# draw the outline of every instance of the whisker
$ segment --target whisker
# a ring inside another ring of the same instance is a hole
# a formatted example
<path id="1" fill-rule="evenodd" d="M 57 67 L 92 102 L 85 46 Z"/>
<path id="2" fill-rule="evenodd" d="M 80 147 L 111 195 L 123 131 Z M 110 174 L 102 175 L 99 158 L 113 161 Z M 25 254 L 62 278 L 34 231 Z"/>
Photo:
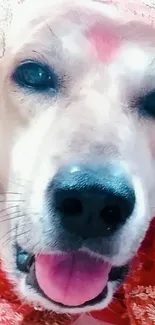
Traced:
<path id="1" fill-rule="evenodd" d="M 14 242 L 15 237 L 13 236 L 12 235 L 9 239 L 2 243 L 3 247 L 8 244 L 10 244 L 13 240 Z M 27 230 L 19 234 L 17 234 L 16 239 L 21 236 L 25 234 L 29 233 L 29 230 Z M 11 230 L 16 230 L 16 228 L 15 228 Z"/>
<path id="2" fill-rule="evenodd" d="M 7 195 L 5 194 L 15 195 L 19 194 L 19 195 L 23 192 L 12 192 L 8 191 L 10 192 L 6 191 L 8 192 L 1 192 L 0 195 Z"/>
<path id="3" fill-rule="evenodd" d="M 27 230 L 21 233 L 18 233 L 16 238 L 20 237 L 21 236 L 30 232 L 30 230 L 28 228 Z"/>
<path id="4" fill-rule="evenodd" d="M 33 246 L 33 252 L 35 249 L 38 245 L 40 241 L 38 239 L 37 243 Z M 41 253 L 41 252 L 40 251 L 40 253 Z"/>
<path id="5" fill-rule="evenodd" d="M 24 214 L 22 215 L 20 215 L 12 217 L 2 220 L 0 220 L 0 224 L 1 224 L 8 221 L 15 220 L 24 216 Z"/>
<path id="6" fill-rule="evenodd" d="M 17 227 L 13 227 L 15 228 L 9 229 L 10 230 L 6 232 L 5 235 L 4 235 L 0 238 L 0 242 L 8 235 L 12 233 L 12 231 L 15 231 Z M 2 242 L 2 244 L 3 244 L 3 243 Z"/>
<path id="7" fill-rule="evenodd" d="M 4 203 L 5 201 L 5 203 L 16 202 L 24 202 L 25 200 L 24 199 L 20 200 L 22 199 L 15 199 L 13 200 L 14 199 L 10 200 L 3 199 L 5 200 L 0 200 L 0 203 Z"/>
<path id="8" fill-rule="evenodd" d="M 17 205 L 13 205 L 15 206 L 10 206 L 5 208 L 1 210 L 0 209 L 0 213 L 5 212 L 11 209 L 16 208 L 19 206 Z"/>
<path id="9" fill-rule="evenodd" d="M 13 227 L 15 228 L 8 229 L 10 230 L 4 234 L 0 239 L 0 242 L 8 235 L 11 233 L 13 232 L 11 231 L 15 231 L 17 228 L 17 226 Z M 18 216 L 10 218 L 9 220 L 8 218 L 8 221 L 12 219 L 13 221 L 15 218 L 19 218 L 24 216 L 24 214 L 21 215 L 20 213 Z M 22 227 L 22 225 L 18 227 L 19 230 L 19 227 Z M 7 220 L 2 220 L 5 221 Z M 13 237 L 14 239 L 14 236 Z"/>
<path id="10" fill-rule="evenodd" d="M 3 217 L 4 218 L 17 213 L 19 214 L 20 213 L 19 210 L 15 209 L 17 210 L 10 212 L 3 215 L 3 213 L 0 217 L 0 221 Z M 17 205 L 17 207 L 18 207 L 18 206 Z"/>

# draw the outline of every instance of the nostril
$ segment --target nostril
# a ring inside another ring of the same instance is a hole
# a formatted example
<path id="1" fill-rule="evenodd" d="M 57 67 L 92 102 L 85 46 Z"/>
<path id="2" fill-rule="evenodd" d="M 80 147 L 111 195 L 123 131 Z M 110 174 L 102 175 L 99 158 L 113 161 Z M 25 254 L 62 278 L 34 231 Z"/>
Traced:
<path id="1" fill-rule="evenodd" d="M 60 207 L 60 212 L 69 217 L 74 217 L 79 216 L 81 215 L 83 211 L 83 207 L 81 201 L 79 199 L 75 198 L 67 198 L 63 200 Z"/>
<path id="2" fill-rule="evenodd" d="M 119 224 L 123 221 L 124 218 L 123 217 L 122 212 L 119 206 L 115 205 L 110 205 L 103 208 L 100 213 L 100 217 L 103 221 L 105 225 L 107 230 L 114 230 L 117 226 Z"/>

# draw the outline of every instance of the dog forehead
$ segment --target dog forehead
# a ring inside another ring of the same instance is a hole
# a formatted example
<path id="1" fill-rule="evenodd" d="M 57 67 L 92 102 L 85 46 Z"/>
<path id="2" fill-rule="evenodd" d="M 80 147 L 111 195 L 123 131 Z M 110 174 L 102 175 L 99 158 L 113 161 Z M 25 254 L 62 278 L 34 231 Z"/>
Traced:
<path id="1" fill-rule="evenodd" d="M 114 28 L 114 26 L 110 28 L 104 24 L 96 23 L 89 29 L 87 33 L 87 37 L 89 41 L 93 51 L 99 60 L 104 61 L 102 62 L 112 61 L 115 57 L 120 49 L 123 43 L 123 39 L 117 35 L 116 34 Z"/>

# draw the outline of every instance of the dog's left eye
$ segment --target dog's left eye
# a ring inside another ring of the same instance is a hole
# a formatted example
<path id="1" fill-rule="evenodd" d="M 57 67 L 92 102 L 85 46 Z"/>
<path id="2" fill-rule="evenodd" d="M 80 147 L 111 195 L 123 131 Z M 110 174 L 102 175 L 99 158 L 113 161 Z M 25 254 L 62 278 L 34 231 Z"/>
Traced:
<path id="1" fill-rule="evenodd" d="M 150 92 L 150 93 L 142 98 L 139 99 L 138 104 L 139 109 L 140 113 L 141 114 L 146 116 L 155 117 L 155 92 Z"/>
<path id="2" fill-rule="evenodd" d="M 55 72 L 50 70 L 47 66 L 45 66 L 42 64 L 37 62 L 33 62 L 29 61 L 30 62 L 25 62 L 19 65 L 16 69 L 13 75 L 13 80 L 21 87 L 26 88 L 30 88 L 30 87 L 37 91 L 49 90 L 50 89 L 55 92 L 57 91 L 59 83 L 58 77 Z"/>

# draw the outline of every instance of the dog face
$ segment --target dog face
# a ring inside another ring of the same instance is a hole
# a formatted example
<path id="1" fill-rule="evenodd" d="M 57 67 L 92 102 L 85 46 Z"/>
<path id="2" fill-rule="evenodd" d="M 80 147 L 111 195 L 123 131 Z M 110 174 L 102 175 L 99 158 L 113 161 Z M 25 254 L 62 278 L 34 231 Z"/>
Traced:
<path id="1" fill-rule="evenodd" d="M 3 63 L 4 70 L 2 95 L 5 106 L 16 113 L 13 119 L 16 126 L 16 133 L 12 153 L 12 165 L 5 211 L 1 212 L 5 221 L 5 226 L 1 227 L 1 241 L 3 265 L 11 279 L 15 282 L 18 293 L 27 300 L 51 310 L 74 313 L 104 308 L 110 301 L 118 285 L 123 279 L 130 261 L 137 251 L 144 237 L 153 216 L 153 200 L 155 189 L 155 156 L 154 133 L 155 101 L 154 82 L 155 78 L 154 65 L 154 32 L 150 27 L 135 23 L 120 23 L 118 12 L 110 11 L 108 6 L 96 1 L 86 0 L 85 4 L 79 0 L 73 2 L 60 0 L 54 1 L 36 1 L 31 8 L 31 1 L 26 1 L 20 12 L 14 17 Z"/>

